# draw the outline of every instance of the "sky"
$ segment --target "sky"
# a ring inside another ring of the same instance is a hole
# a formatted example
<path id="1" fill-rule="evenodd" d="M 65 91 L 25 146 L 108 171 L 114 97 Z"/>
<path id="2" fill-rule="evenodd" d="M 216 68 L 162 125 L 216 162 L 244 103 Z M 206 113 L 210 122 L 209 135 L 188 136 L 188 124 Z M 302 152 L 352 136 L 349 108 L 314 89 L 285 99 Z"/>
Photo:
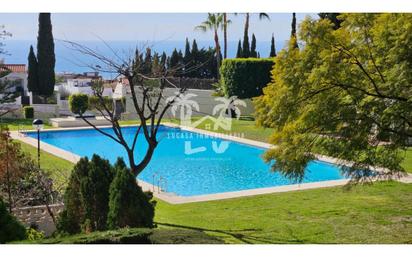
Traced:
<path id="1" fill-rule="evenodd" d="M 144 40 L 155 42 L 174 40 L 183 41 L 186 37 L 195 38 L 200 41 L 211 40 L 211 34 L 193 29 L 202 22 L 206 17 L 207 13 L 135 13 L 127 14 L 123 13 L 119 14 L 109 13 L 80 13 L 76 14 L 64 13 L 57 13 L 52 15 L 53 32 L 55 39 L 62 39 L 74 41 L 95 40 L 103 39 L 109 41 L 117 40 L 121 41 L 138 40 Z M 250 25 L 250 33 L 254 33 L 257 39 L 261 41 L 270 41 L 272 32 L 277 40 L 285 40 L 289 38 L 290 34 L 292 13 L 277 13 L 275 14 L 269 14 L 270 20 L 263 20 L 259 21 L 257 14 L 251 14 Z M 35 40 L 37 36 L 38 24 L 37 19 L 39 15 L 35 13 L 13 14 L 0 14 L 0 25 L 4 25 L 6 30 L 13 34 L 12 38 L 6 40 Z M 232 22 L 228 28 L 229 41 L 237 41 L 243 37 L 244 14 L 229 14 L 229 18 Z M 314 14 L 307 14 L 301 13 L 297 15 L 298 24 L 307 15 L 317 16 Z"/>

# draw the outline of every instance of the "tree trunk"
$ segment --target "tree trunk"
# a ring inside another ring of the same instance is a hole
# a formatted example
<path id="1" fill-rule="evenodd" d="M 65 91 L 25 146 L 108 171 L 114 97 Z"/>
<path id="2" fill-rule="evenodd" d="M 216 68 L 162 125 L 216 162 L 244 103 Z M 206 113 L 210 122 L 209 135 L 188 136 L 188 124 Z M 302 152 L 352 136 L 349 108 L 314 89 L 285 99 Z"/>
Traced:
<path id="1" fill-rule="evenodd" d="M 144 158 L 143 159 L 138 165 L 135 165 L 133 162 L 133 166 L 131 163 L 131 168 L 133 175 L 137 177 L 144 169 L 149 163 L 153 155 L 155 149 L 157 145 L 157 142 L 153 141 L 149 142 L 148 141 L 149 145 L 147 151 Z M 133 158 L 132 161 L 129 154 L 129 158 L 130 162 L 134 161 L 134 157 L 131 158 Z"/>
<path id="2" fill-rule="evenodd" d="M 215 46 L 216 46 L 215 48 L 216 52 L 217 68 L 217 78 L 218 80 L 220 76 L 219 72 L 220 64 L 220 47 L 219 43 L 217 30 L 215 30 L 214 33 Z"/>
<path id="3" fill-rule="evenodd" d="M 248 35 L 249 23 L 249 13 L 246 13 L 246 16 L 244 30 L 244 35 Z"/>
<path id="4" fill-rule="evenodd" d="M 227 14 L 225 13 L 223 13 L 224 23 L 224 59 L 228 58 L 227 57 Z"/>

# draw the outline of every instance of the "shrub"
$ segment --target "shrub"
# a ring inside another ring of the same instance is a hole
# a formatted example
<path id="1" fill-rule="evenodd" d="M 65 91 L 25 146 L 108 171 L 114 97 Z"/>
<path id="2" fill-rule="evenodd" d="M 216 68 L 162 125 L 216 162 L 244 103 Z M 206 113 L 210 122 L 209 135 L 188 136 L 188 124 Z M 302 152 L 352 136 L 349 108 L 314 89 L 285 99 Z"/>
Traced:
<path id="1" fill-rule="evenodd" d="M 34 117 L 34 108 L 30 106 L 27 106 L 23 107 L 23 114 L 25 119 L 33 119 Z"/>
<path id="2" fill-rule="evenodd" d="M 76 94 L 70 95 L 69 100 L 69 108 L 72 113 L 81 115 L 89 109 L 89 100 L 87 95 L 85 94 L 83 94 L 79 93 L 81 94 Z"/>
<path id="3" fill-rule="evenodd" d="M 108 228 L 113 229 L 127 227 L 153 227 L 154 209 L 154 202 L 151 201 L 152 196 L 144 193 L 141 188 L 137 185 L 135 177 L 126 166 L 121 158 L 119 158 L 115 166 L 115 177 L 110 187 L 110 195 L 108 221 Z"/>
<path id="4" fill-rule="evenodd" d="M 0 243 L 4 243 L 17 240 L 22 240 L 26 238 L 26 230 L 24 226 L 13 216 L 8 212 L 6 206 L 2 200 L 1 198 L 0 201 Z"/>
<path id="5" fill-rule="evenodd" d="M 102 103 L 100 98 L 96 96 L 91 96 L 87 99 L 89 100 L 88 107 L 89 110 L 96 109 L 100 109 L 104 110 L 104 107 L 108 108 L 111 112 L 113 109 L 113 99 L 108 97 L 107 96 L 103 97 L 103 103 Z"/>
<path id="6" fill-rule="evenodd" d="M 221 81 L 221 90 L 226 97 L 236 96 L 241 99 L 254 97 L 262 95 L 262 89 L 271 81 L 271 71 L 274 64 L 274 58 L 237 58 L 235 59 L 225 59 L 222 64 L 220 69 Z"/>
<path id="7" fill-rule="evenodd" d="M 97 230 L 102 230 L 106 229 L 107 218 L 109 197 L 109 190 L 110 184 L 113 178 L 113 173 L 112 168 L 108 161 L 101 158 L 97 155 L 93 155 L 92 159 L 89 161 L 87 157 L 81 159 L 75 166 L 72 173 L 64 196 L 65 208 L 60 216 L 57 228 L 61 232 L 72 234 L 80 232 L 81 230 L 89 232 Z"/>
<path id="8" fill-rule="evenodd" d="M 35 241 L 40 240 L 45 238 L 44 232 L 39 231 L 34 228 L 30 227 L 31 228 L 28 228 L 26 232 L 26 236 L 27 240 L 31 241 Z"/>

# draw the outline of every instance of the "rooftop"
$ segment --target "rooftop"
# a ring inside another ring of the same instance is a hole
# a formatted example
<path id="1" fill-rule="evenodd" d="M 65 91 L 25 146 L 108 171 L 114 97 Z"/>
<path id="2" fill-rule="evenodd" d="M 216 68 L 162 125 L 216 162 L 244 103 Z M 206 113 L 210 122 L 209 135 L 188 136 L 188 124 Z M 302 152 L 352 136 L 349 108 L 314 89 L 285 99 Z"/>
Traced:
<path id="1" fill-rule="evenodd" d="M 26 65 L 24 64 L 3 64 L 0 68 L 0 70 L 4 71 L 5 70 L 4 67 L 12 72 L 19 73 L 25 73 L 26 71 Z"/>

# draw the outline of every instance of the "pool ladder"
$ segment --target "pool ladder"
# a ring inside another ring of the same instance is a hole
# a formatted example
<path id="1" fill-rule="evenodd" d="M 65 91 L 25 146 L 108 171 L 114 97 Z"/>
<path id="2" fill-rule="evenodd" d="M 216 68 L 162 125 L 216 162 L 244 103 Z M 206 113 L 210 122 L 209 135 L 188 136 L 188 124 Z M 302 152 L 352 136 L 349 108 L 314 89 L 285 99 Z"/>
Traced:
<path id="1" fill-rule="evenodd" d="M 158 193 L 167 192 L 167 181 L 164 177 L 159 175 L 158 173 L 154 173 L 152 177 L 153 182 L 152 180 L 153 192 L 155 192 L 156 190 L 155 186 L 157 183 L 157 190 Z"/>

